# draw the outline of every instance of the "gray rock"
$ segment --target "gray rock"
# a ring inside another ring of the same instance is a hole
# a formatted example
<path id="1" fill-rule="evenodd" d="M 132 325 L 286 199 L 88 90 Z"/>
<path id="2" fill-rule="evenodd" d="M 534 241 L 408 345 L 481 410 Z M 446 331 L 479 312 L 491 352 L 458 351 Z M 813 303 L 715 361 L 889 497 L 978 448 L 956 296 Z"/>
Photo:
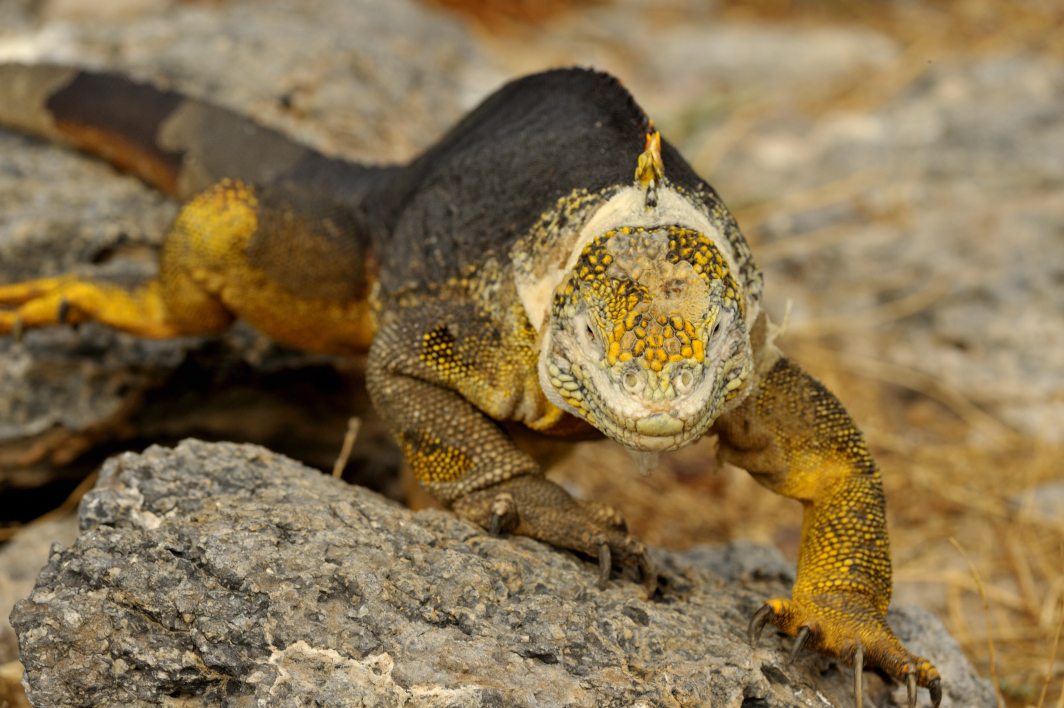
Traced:
<path id="1" fill-rule="evenodd" d="M 615 577 L 604 591 L 597 590 L 595 563 L 525 538 L 495 538 L 441 510 L 410 512 L 364 489 L 344 484 L 260 447 L 187 441 L 172 450 L 158 447 L 109 459 L 97 486 L 80 503 L 81 535 L 69 550 L 56 544 L 31 596 L 18 603 L 12 616 L 26 668 L 27 695 L 35 706 L 278 705 L 393 706 L 852 706 L 850 671 L 809 652 L 788 667 L 785 641 L 769 633 L 755 649 L 745 639 L 747 621 L 764 599 L 788 592 L 779 557 L 750 544 L 682 553 L 655 552 L 663 588 L 648 602 L 632 576 Z M 990 706 L 993 696 L 933 616 L 912 608 L 891 612 L 887 618 L 906 642 L 945 669 L 945 706 Z M 870 672 L 866 674 L 867 699 L 880 706 L 897 704 L 899 695 Z"/>
<path id="2" fill-rule="evenodd" d="M 17 639 L 8 621 L 8 616 L 16 601 L 25 597 L 32 591 L 38 573 L 48 560 L 50 547 L 54 542 L 72 544 L 78 533 L 76 517 L 72 514 L 62 518 L 46 520 L 25 526 L 10 542 L 0 548 L 0 666 L 18 659 Z"/>

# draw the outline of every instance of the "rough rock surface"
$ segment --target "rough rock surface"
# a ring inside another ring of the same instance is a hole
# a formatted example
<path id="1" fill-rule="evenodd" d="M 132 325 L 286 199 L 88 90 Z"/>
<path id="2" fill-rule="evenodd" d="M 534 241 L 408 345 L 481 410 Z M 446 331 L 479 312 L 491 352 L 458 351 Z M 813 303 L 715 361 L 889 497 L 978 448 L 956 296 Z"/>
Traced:
<path id="1" fill-rule="evenodd" d="M 78 535 L 77 520 L 72 514 L 62 518 L 49 520 L 32 524 L 21 530 L 15 538 L 0 549 L 0 665 L 18 660 L 17 639 L 7 619 L 15 603 L 32 591 L 38 573 L 48 560 L 52 543 L 71 544 Z"/>
<path id="2" fill-rule="evenodd" d="M 282 705 L 387 706 L 851 706 L 852 672 L 807 652 L 792 666 L 786 665 L 786 642 L 770 633 L 753 649 L 745 641 L 747 620 L 765 598 L 785 593 L 790 570 L 774 551 L 748 544 L 656 555 L 662 588 L 649 602 L 633 577 L 616 577 L 599 592 L 594 563 L 525 538 L 495 538 L 443 511 L 410 512 L 364 489 L 349 486 L 257 446 L 189 441 L 172 450 L 158 447 L 109 459 L 97 486 L 80 503 L 81 535 L 69 550 L 56 544 L 31 596 L 18 604 L 12 616 L 26 668 L 27 694 L 35 706 Z M 887 617 L 910 647 L 934 660 L 944 673 L 945 706 L 992 706 L 994 698 L 932 615 L 909 607 Z M 904 690 L 886 686 L 871 672 L 866 674 L 867 697 L 878 705 L 903 705 Z"/>

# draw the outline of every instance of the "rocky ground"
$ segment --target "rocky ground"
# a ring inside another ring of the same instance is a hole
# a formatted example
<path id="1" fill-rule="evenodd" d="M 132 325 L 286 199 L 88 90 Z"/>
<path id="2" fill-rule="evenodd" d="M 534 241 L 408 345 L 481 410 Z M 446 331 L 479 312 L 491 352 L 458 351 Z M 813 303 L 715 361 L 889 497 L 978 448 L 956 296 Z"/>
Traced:
<path id="1" fill-rule="evenodd" d="M 33 594 L 16 605 L 12 617 L 26 664 L 28 697 L 35 705 L 55 707 L 97 705 L 148 706 L 608 706 L 853 706 L 852 673 L 817 655 L 802 655 L 792 666 L 775 631 L 754 648 L 745 639 L 749 617 L 766 598 L 786 592 L 791 568 L 774 550 L 743 543 L 724 548 L 654 554 L 662 587 L 647 601 L 636 577 L 616 577 L 600 592 L 596 563 L 524 538 L 496 538 L 440 509 L 411 512 L 359 486 L 348 485 L 257 446 L 186 441 L 173 450 L 156 447 L 111 458 L 79 508 L 81 535 L 70 549 L 54 545 Z M 904 641 L 950 676 L 943 706 L 992 706 L 992 687 L 978 676 L 933 614 L 910 607 L 887 617 Z M 868 674 L 865 700 L 877 705 L 905 705 L 905 689 Z"/>
<path id="2" fill-rule="evenodd" d="M 659 126 L 734 209 L 765 272 L 767 305 L 777 320 L 791 313 L 782 346 L 837 391 L 869 435 L 885 473 L 900 601 L 935 608 L 985 672 L 985 624 L 967 564 L 947 539 L 957 537 L 985 574 L 995 613 L 1008 697 L 1018 705 L 1037 701 L 1059 612 L 1059 516 L 1032 513 L 1064 461 L 1064 200 L 1063 38 L 1037 4 L 956 3 L 958 17 L 919 3 L 891 3 L 890 13 L 768 17 L 735 11 L 736 3 L 620 1 L 584 4 L 530 24 L 497 14 L 482 19 L 410 1 L 180 2 L 169 0 L 0 0 L 0 60 L 57 61 L 117 69 L 233 108 L 331 153 L 378 162 L 408 159 L 508 77 L 550 66 L 589 64 L 618 74 Z M 188 436 L 255 441 L 328 470 L 353 412 L 367 419 L 346 476 L 398 498 L 395 456 L 359 394 L 359 362 L 312 358 L 276 348 L 245 327 L 215 341 L 145 342 L 89 326 L 29 333 L 22 343 L 0 338 L 0 521 L 25 522 L 54 506 L 109 453 Z M 54 274 L 72 267 L 147 269 L 176 205 L 101 164 L 17 134 L 0 132 L 0 281 Z M 764 493 L 736 469 L 714 469 L 710 442 L 672 456 L 655 478 L 639 479 L 623 453 L 597 445 L 582 447 L 553 473 L 573 491 L 623 507 L 636 530 L 652 544 L 676 547 L 743 537 L 774 543 L 793 558 L 800 514 L 795 505 Z M 1051 667 L 1056 692 L 1064 666 Z"/>

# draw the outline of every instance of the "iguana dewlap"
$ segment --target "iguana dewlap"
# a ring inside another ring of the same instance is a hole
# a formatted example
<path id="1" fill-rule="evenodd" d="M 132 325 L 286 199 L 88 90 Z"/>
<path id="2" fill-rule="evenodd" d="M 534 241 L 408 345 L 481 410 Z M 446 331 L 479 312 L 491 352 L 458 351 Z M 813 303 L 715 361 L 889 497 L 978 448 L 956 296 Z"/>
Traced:
<path id="1" fill-rule="evenodd" d="M 321 352 L 369 352 L 369 393 L 422 485 L 444 505 L 493 532 L 522 534 L 599 558 L 603 584 L 613 563 L 637 566 L 651 592 L 657 582 L 643 545 L 627 534 L 621 517 L 610 507 L 578 501 L 544 477 L 536 461 L 517 446 L 500 423 L 518 424 L 547 435 L 582 436 L 595 429 L 627 447 L 644 467 L 652 469 L 656 455 L 716 433 L 724 459 L 749 471 L 764 486 L 801 501 L 806 509 L 793 597 L 769 600 L 750 623 L 754 642 L 767 622 L 795 637 L 794 654 L 804 645 L 855 668 L 858 704 L 862 666 L 876 666 L 907 685 L 914 706 L 917 685 L 929 688 L 936 707 L 941 697 L 939 674 L 926 660 L 906 652 L 883 620 L 891 596 L 891 568 L 880 475 L 860 432 L 835 397 L 772 345 L 772 327 L 761 307 L 762 277 L 735 222 L 716 194 L 659 134 L 626 90 L 611 76 L 573 68 L 521 78 L 500 89 L 420 157 L 403 167 L 368 167 L 325 157 L 231 113 L 118 77 L 49 66 L 0 65 L 0 122 L 74 145 L 129 170 L 185 202 L 162 247 L 158 278 L 133 285 L 74 275 L 0 286 L 0 335 L 46 325 L 93 320 L 146 337 L 220 333 L 239 317 L 286 345 Z"/>

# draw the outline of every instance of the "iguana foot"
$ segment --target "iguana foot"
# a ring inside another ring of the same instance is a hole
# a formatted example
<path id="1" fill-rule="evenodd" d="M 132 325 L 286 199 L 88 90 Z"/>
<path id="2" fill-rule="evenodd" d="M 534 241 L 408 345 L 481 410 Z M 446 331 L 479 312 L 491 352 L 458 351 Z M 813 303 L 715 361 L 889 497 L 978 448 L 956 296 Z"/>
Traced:
<path id="1" fill-rule="evenodd" d="M 24 330 L 55 324 L 73 324 L 93 320 L 143 336 L 162 338 L 176 336 L 181 333 L 167 320 L 165 307 L 158 289 L 153 282 L 132 290 L 106 283 L 83 280 L 73 276 L 60 276 L 0 286 L 0 335 L 11 334 L 20 339 Z"/>
<path id="2" fill-rule="evenodd" d="M 597 502 L 582 500 L 577 500 L 584 510 L 591 518 L 594 522 L 602 526 L 622 532 L 627 532 L 628 528 L 627 523 L 620 511 L 611 506 Z"/>
<path id="3" fill-rule="evenodd" d="M 869 598 L 851 593 L 832 593 L 812 596 L 797 596 L 793 599 L 778 598 L 770 600 L 753 616 L 749 628 L 749 639 L 755 646 L 766 624 L 772 624 L 785 633 L 796 638 L 788 660 L 792 662 L 804 646 L 854 668 L 855 701 L 858 708 L 862 706 L 862 672 L 865 667 L 878 667 L 896 680 L 907 685 L 909 708 L 915 708 L 917 701 L 917 686 L 928 688 L 933 706 L 938 707 L 941 700 L 941 686 L 939 674 L 929 661 L 909 653 L 895 636 Z"/>
<path id="4" fill-rule="evenodd" d="M 46 324 L 65 324 L 69 318 L 69 300 L 61 293 L 60 278 L 49 278 L 29 282 L 6 285 L 0 285 L 0 334 L 11 334 L 20 340 L 25 329 Z"/>
<path id="5" fill-rule="evenodd" d="M 648 599 L 657 588 L 657 579 L 644 545 L 627 533 L 623 517 L 610 506 L 576 500 L 558 485 L 539 476 L 520 476 L 462 497 L 452 505 L 457 514 L 486 528 L 493 535 L 506 532 L 527 536 L 560 547 L 578 551 L 599 560 L 599 588 L 605 588 L 613 564 L 635 567 L 640 571 Z"/>

